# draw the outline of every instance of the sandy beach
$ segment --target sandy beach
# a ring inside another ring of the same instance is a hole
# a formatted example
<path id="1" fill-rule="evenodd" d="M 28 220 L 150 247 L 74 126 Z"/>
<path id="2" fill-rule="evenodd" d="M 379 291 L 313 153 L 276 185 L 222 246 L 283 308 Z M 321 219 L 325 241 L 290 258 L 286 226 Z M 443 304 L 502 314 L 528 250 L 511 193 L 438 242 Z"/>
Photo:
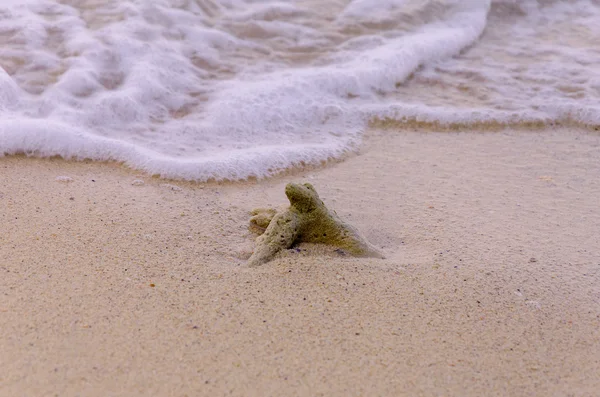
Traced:
<path id="1" fill-rule="evenodd" d="M 600 389 L 600 134 L 592 131 L 551 128 L 539 131 L 463 132 L 371 131 L 361 151 L 336 164 L 261 181 L 197 184 L 157 179 L 118 164 L 10 157 L 0 158 L 0 396 L 12 396 L 597 396 Z M 284 185 L 290 182 L 312 182 L 325 202 L 385 253 L 386 259 L 356 259 L 310 245 L 288 251 L 260 268 L 246 268 L 255 236 L 248 231 L 249 211 L 256 207 L 285 205 Z"/>

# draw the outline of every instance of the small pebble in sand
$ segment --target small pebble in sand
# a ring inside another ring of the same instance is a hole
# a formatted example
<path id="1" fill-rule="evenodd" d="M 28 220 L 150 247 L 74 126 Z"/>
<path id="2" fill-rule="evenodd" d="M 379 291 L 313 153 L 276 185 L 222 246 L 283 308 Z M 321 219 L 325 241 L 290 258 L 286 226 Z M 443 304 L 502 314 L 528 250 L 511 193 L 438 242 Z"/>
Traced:
<path id="1" fill-rule="evenodd" d="M 143 180 L 137 179 L 133 181 L 132 181 L 131 185 L 136 186 L 141 186 L 145 184 L 145 182 Z"/>
<path id="2" fill-rule="evenodd" d="M 531 263 L 533 263 L 537 262 L 537 259 L 532 257 L 532 258 L 529 259 L 530 264 Z"/>
<path id="3" fill-rule="evenodd" d="M 55 179 L 56 181 L 64 183 L 68 183 L 73 182 L 73 178 L 66 176 L 57 176 Z"/>
<path id="4" fill-rule="evenodd" d="M 182 191 L 183 189 L 175 185 L 169 184 L 162 184 L 159 186 L 166 188 L 167 188 L 173 191 Z"/>
<path id="5" fill-rule="evenodd" d="M 531 300 L 527 300 L 526 299 L 525 304 L 536 309 L 541 309 L 542 307 L 541 303 L 539 301 Z"/>

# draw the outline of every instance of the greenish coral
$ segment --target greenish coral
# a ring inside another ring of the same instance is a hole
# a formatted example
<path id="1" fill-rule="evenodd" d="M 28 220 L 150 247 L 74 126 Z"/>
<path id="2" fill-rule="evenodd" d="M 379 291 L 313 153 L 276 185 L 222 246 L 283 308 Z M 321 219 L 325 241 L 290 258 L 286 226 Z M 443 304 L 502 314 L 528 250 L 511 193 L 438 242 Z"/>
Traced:
<path id="1" fill-rule="evenodd" d="M 252 212 L 253 216 L 250 221 L 251 230 L 260 233 L 264 231 L 256 240 L 256 247 L 248 263 L 251 267 L 262 265 L 272 259 L 280 250 L 289 248 L 294 244 L 303 242 L 325 244 L 337 247 L 356 257 L 374 257 L 383 258 L 382 254 L 362 237 L 356 229 L 341 220 L 336 214 L 329 211 L 319 197 L 313 186 L 309 183 L 301 184 L 289 183 L 286 187 L 285 192 L 291 204 L 287 210 L 277 212 L 271 209 L 257 209 Z"/>
<path id="2" fill-rule="evenodd" d="M 264 233 L 273 217 L 274 217 L 277 211 L 275 209 L 267 208 L 256 208 L 251 213 L 252 217 L 250 220 L 250 230 L 258 234 Z"/>

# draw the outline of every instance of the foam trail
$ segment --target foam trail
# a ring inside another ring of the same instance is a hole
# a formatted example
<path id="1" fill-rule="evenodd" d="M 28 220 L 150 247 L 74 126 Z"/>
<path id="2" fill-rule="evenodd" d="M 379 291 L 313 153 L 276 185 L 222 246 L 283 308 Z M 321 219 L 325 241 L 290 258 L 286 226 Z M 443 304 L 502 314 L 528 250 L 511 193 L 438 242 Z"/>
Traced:
<path id="1" fill-rule="evenodd" d="M 265 177 L 293 165 L 317 163 L 340 155 L 356 146 L 366 122 L 352 102 L 375 99 L 378 92 L 390 92 L 420 65 L 451 56 L 475 41 L 485 26 L 489 3 L 472 1 L 440 2 L 385 1 L 385 14 L 375 12 L 365 21 L 365 10 L 383 10 L 368 0 L 357 0 L 338 10 L 336 2 L 321 7 L 291 3 L 234 1 L 217 5 L 203 2 L 177 7 L 167 0 L 153 2 L 111 1 L 101 6 L 85 2 L 73 7 L 48 0 L 8 1 L 0 7 L 2 37 L 6 43 L 2 51 L 0 144 L 1 154 L 24 152 L 32 155 L 119 161 L 161 176 L 196 180 Z M 355 43 L 374 34 L 354 34 L 372 22 L 386 24 L 385 17 L 395 13 L 400 17 L 424 14 L 424 7 L 440 13 L 430 20 L 417 18 L 412 23 L 385 27 L 371 42 L 357 53 Z M 308 59 L 290 63 L 290 58 L 301 52 Z M 332 16 L 336 21 L 332 32 L 330 26 Z M 329 15 L 319 15 L 328 6 Z"/>
<path id="2" fill-rule="evenodd" d="M 476 45 L 458 57 L 430 63 L 394 92 L 380 97 L 379 103 L 372 103 L 360 109 L 366 116 L 400 123 L 413 121 L 426 123 L 467 125 L 478 124 L 527 126 L 533 125 L 573 124 L 597 129 L 600 125 L 600 70 L 596 67 L 600 62 L 600 26 L 597 22 L 600 17 L 600 5 L 592 1 L 548 2 L 497 0 L 492 4 L 485 33 Z"/>
<path id="3" fill-rule="evenodd" d="M 166 177 L 193 180 L 263 178 L 292 166 L 320 163 L 355 149 L 367 124 L 374 119 L 411 120 L 443 124 L 495 123 L 500 124 L 572 122 L 590 125 L 600 125 L 600 74 L 595 67 L 600 61 L 600 48 L 598 43 L 600 8 L 593 0 L 554 2 L 495 0 L 335 0 L 277 1 L 230 0 L 226 2 L 157 0 L 153 1 L 115 0 L 99 3 L 89 0 L 66 4 L 52 0 L 4 0 L 0 6 L 0 155 L 22 152 L 38 156 L 60 155 L 66 158 L 122 161 L 131 166 Z"/>
<path id="4" fill-rule="evenodd" d="M 240 180 L 256 175 L 272 173 L 295 165 L 299 166 L 313 163 L 315 159 L 337 158 L 344 154 L 345 148 L 332 147 L 328 145 L 305 145 L 301 147 L 269 146 L 231 151 L 225 156 L 219 154 L 203 156 L 196 158 L 174 158 L 141 146 L 113 139 L 87 134 L 81 131 L 74 131 L 70 126 L 59 123 L 50 123 L 41 128 L 40 124 L 24 121 L 8 121 L 0 123 L 0 147 L 6 148 L 6 153 L 24 153 L 31 156 L 48 157 L 58 154 L 69 159 L 91 159 L 99 161 L 107 161 L 112 160 L 121 161 L 133 167 L 147 172 L 153 175 L 158 174 L 165 178 L 203 181 L 210 180 Z M 264 157 L 263 150 L 269 151 L 268 163 Z M 265 164 L 273 169 L 264 171 Z M 33 129 L 34 133 L 28 133 L 29 128 Z M 28 150 L 21 150 L 24 146 Z"/>

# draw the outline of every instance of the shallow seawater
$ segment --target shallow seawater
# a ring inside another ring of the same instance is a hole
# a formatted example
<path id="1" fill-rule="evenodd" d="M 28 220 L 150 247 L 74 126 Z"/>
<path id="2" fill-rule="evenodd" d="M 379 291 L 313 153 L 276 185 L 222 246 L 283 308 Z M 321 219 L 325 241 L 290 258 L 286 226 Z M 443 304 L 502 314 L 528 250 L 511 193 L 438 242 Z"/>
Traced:
<path id="1" fill-rule="evenodd" d="M 134 167 L 167 177 L 195 180 L 265 177 L 292 166 L 318 163 L 355 149 L 369 123 L 381 122 L 399 126 L 412 123 L 428 126 L 543 125 L 570 123 L 594 127 L 600 125 L 600 4 L 595 0 L 286 0 L 3 0 L 0 5 L 0 154 L 25 153 L 33 155 L 122 161 Z"/>

